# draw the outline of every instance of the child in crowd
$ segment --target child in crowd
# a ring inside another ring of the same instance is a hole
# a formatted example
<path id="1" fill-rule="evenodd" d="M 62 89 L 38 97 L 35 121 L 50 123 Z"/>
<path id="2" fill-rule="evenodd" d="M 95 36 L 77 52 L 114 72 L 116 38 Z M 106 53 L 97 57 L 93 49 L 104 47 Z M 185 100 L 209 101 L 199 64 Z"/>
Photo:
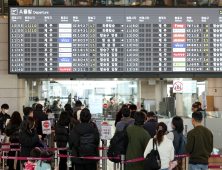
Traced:
<path id="1" fill-rule="evenodd" d="M 38 161 L 36 166 L 35 169 L 36 170 L 49 170 L 53 169 L 51 167 L 51 162 L 52 160 L 50 159 L 48 160 L 42 160 Z M 49 158 L 53 156 L 53 152 L 49 150 L 44 151 L 42 152 L 40 157 L 43 158 Z M 58 167 L 54 168 L 57 170 L 58 170 Z"/>
<path id="2" fill-rule="evenodd" d="M 35 167 L 38 161 L 36 160 L 28 160 L 30 161 L 26 162 L 24 170 L 34 170 Z M 39 148 L 36 148 L 32 149 L 32 150 L 30 154 L 30 157 L 40 157 L 41 153 L 40 149 Z"/>

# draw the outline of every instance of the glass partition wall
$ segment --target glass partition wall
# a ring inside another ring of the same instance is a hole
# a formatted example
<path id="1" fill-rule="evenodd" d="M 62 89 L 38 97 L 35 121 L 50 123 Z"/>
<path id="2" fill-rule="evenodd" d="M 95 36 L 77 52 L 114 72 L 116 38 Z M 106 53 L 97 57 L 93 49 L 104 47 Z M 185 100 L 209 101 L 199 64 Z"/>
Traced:
<path id="1" fill-rule="evenodd" d="M 76 101 L 79 100 L 83 103 L 82 107 L 85 108 L 85 107 L 89 108 L 92 114 L 95 114 L 100 117 L 102 116 L 115 118 L 116 112 L 120 109 L 123 104 L 128 104 L 128 103 L 137 105 L 138 109 L 140 109 L 140 87 L 140 81 L 115 81 L 115 79 L 111 81 L 90 81 L 60 80 L 26 80 L 26 106 L 31 106 L 37 101 L 46 107 L 44 109 L 50 108 L 53 112 L 62 111 L 67 103 L 74 107 Z M 109 110 L 104 108 L 103 104 L 108 104 Z"/>

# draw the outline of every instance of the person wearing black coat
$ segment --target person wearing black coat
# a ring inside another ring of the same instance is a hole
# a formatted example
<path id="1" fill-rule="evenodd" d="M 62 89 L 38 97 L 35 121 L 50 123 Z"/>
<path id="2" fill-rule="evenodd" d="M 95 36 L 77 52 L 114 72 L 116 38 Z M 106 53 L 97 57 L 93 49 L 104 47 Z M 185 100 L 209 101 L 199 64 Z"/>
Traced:
<path id="1" fill-rule="evenodd" d="M 37 134 L 37 132 L 35 128 L 35 120 L 34 118 L 29 116 L 30 117 L 27 117 L 23 124 L 22 123 L 20 127 L 19 138 L 19 142 L 21 145 L 21 157 L 29 157 L 30 155 L 31 150 L 36 147 L 39 147 L 39 141 L 42 137 L 42 136 Z M 27 161 L 21 161 L 23 163 Z"/>
<path id="2" fill-rule="evenodd" d="M 70 121 L 69 112 L 63 111 L 60 115 L 60 117 L 57 124 L 55 128 L 55 138 L 57 145 L 58 148 L 62 147 L 66 147 L 68 142 L 69 131 Z M 60 160 L 59 165 L 59 169 L 63 169 L 66 165 L 67 167 L 66 161 L 67 163 L 67 159 L 61 157 Z M 60 150 L 59 153 L 62 154 L 66 155 L 67 153 L 67 151 L 65 150 Z"/>
<path id="3" fill-rule="evenodd" d="M 34 115 L 39 121 L 39 125 L 37 129 L 38 134 L 41 135 L 42 135 L 42 136 L 43 141 L 46 135 L 44 134 L 43 136 L 42 129 L 42 121 L 44 121 L 48 120 L 48 115 L 45 113 L 44 113 L 42 109 L 43 109 L 43 106 L 41 104 L 37 104 L 36 107 L 35 112 L 34 110 Z"/>
<path id="4" fill-rule="evenodd" d="M 154 112 L 148 112 L 147 117 L 147 121 L 148 122 L 144 123 L 143 128 L 148 132 L 151 137 L 151 138 L 155 138 L 154 137 L 156 134 L 156 127 L 158 123 L 157 124 L 156 116 Z"/>
<path id="5" fill-rule="evenodd" d="M 10 119 L 10 115 L 7 114 L 9 109 L 9 105 L 8 104 L 4 104 L 1 106 L 0 119 L 0 134 L 1 134 L 5 133 L 6 121 L 8 119 Z"/>
<path id="6" fill-rule="evenodd" d="M 5 129 L 5 132 L 8 137 L 10 137 L 10 143 L 19 143 L 19 128 L 22 121 L 21 117 L 19 112 L 14 112 L 12 115 L 10 120 Z M 7 162 L 8 166 L 9 166 L 9 170 L 14 170 L 14 161 L 13 159 L 9 159 Z M 9 156 L 15 156 L 15 151 L 9 151 L 8 157 Z M 19 170 L 20 169 L 19 162 L 18 160 L 17 163 L 16 170 Z M 12 146 L 14 145 L 10 146 L 10 148 L 19 148 L 19 146 Z M 19 154 L 21 152 L 18 152 L 18 156 Z"/>
<path id="7" fill-rule="evenodd" d="M 80 155 L 79 149 L 80 145 L 80 137 L 86 134 L 92 134 L 94 137 L 94 148 L 95 154 L 93 155 L 86 155 L 89 156 L 99 156 L 98 146 L 99 144 L 99 133 L 96 128 L 95 128 L 89 123 L 91 119 L 91 115 L 88 109 L 83 109 L 80 114 L 80 123 L 75 126 L 74 127 L 69 137 L 69 146 L 72 151 L 71 155 L 79 157 Z M 72 159 L 73 164 L 75 164 L 75 170 L 97 170 L 97 164 L 98 160 L 83 159 L 73 158 Z"/>

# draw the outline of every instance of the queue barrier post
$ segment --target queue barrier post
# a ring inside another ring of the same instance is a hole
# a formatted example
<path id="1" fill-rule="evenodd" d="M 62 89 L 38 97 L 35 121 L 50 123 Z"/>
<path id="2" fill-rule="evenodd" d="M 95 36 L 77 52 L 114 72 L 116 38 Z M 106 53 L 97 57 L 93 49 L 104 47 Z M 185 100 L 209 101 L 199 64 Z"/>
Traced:
<path id="1" fill-rule="evenodd" d="M 102 160 L 102 170 L 107 170 L 107 160 Z M 102 146 L 103 148 L 107 147 L 107 140 L 103 140 L 102 142 Z M 102 156 L 105 157 L 106 157 L 106 150 L 103 150 L 102 152 Z"/>
<path id="2" fill-rule="evenodd" d="M 56 149 L 55 154 L 55 167 L 59 166 L 58 165 L 58 151 Z"/>
<path id="3" fill-rule="evenodd" d="M 121 170 L 124 170 L 125 164 L 124 163 L 125 159 L 125 155 L 121 155 Z"/>
<path id="4" fill-rule="evenodd" d="M 2 159 L 2 164 L 3 170 L 6 168 L 4 168 L 5 166 L 5 159 Z M 3 156 L 5 156 L 4 153 L 4 151 L 2 152 Z"/>
<path id="5" fill-rule="evenodd" d="M 68 155 L 67 160 L 67 170 L 69 170 L 68 161 L 69 163 L 69 150 L 67 150 L 67 157 Z"/>
<path id="6" fill-rule="evenodd" d="M 20 165 L 20 170 L 24 169 L 23 168 L 22 161 L 21 160 L 19 161 Z M 20 156 L 21 154 L 21 143 L 20 145 Z"/>
<path id="7" fill-rule="evenodd" d="M 186 157 L 185 160 L 185 170 L 189 170 L 189 157 Z"/>
<path id="8" fill-rule="evenodd" d="M 47 147 L 49 147 L 49 143 L 48 134 L 46 138 L 46 143 Z"/>

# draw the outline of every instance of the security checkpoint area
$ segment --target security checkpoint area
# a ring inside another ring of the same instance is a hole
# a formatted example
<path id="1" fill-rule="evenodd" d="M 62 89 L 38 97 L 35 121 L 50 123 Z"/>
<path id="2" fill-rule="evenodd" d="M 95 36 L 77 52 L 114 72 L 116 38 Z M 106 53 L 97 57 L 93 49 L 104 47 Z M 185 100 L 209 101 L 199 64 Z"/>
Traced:
<path id="1" fill-rule="evenodd" d="M 146 1 L 89 1 L 84 2 L 72 0 L 62 1 L 11 1 L 6 2 L 2 0 L 1 5 L 0 32 L 2 36 L 0 43 L 0 77 L 8 81 L 0 86 L 0 100 L 2 104 L 0 116 L 0 169 L 16 170 L 32 168 L 38 169 L 97 170 L 152 170 L 156 169 L 167 170 L 192 170 L 201 165 L 201 169 L 222 169 L 222 132 L 221 128 L 222 108 L 221 104 L 222 96 L 222 61 L 221 54 L 222 10 L 220 1 L 170 1 L 166 0 Z M 152 154 L 156 154 L 151 162 Z M 14 130 L 14 124 L 18 126 Z"/>

